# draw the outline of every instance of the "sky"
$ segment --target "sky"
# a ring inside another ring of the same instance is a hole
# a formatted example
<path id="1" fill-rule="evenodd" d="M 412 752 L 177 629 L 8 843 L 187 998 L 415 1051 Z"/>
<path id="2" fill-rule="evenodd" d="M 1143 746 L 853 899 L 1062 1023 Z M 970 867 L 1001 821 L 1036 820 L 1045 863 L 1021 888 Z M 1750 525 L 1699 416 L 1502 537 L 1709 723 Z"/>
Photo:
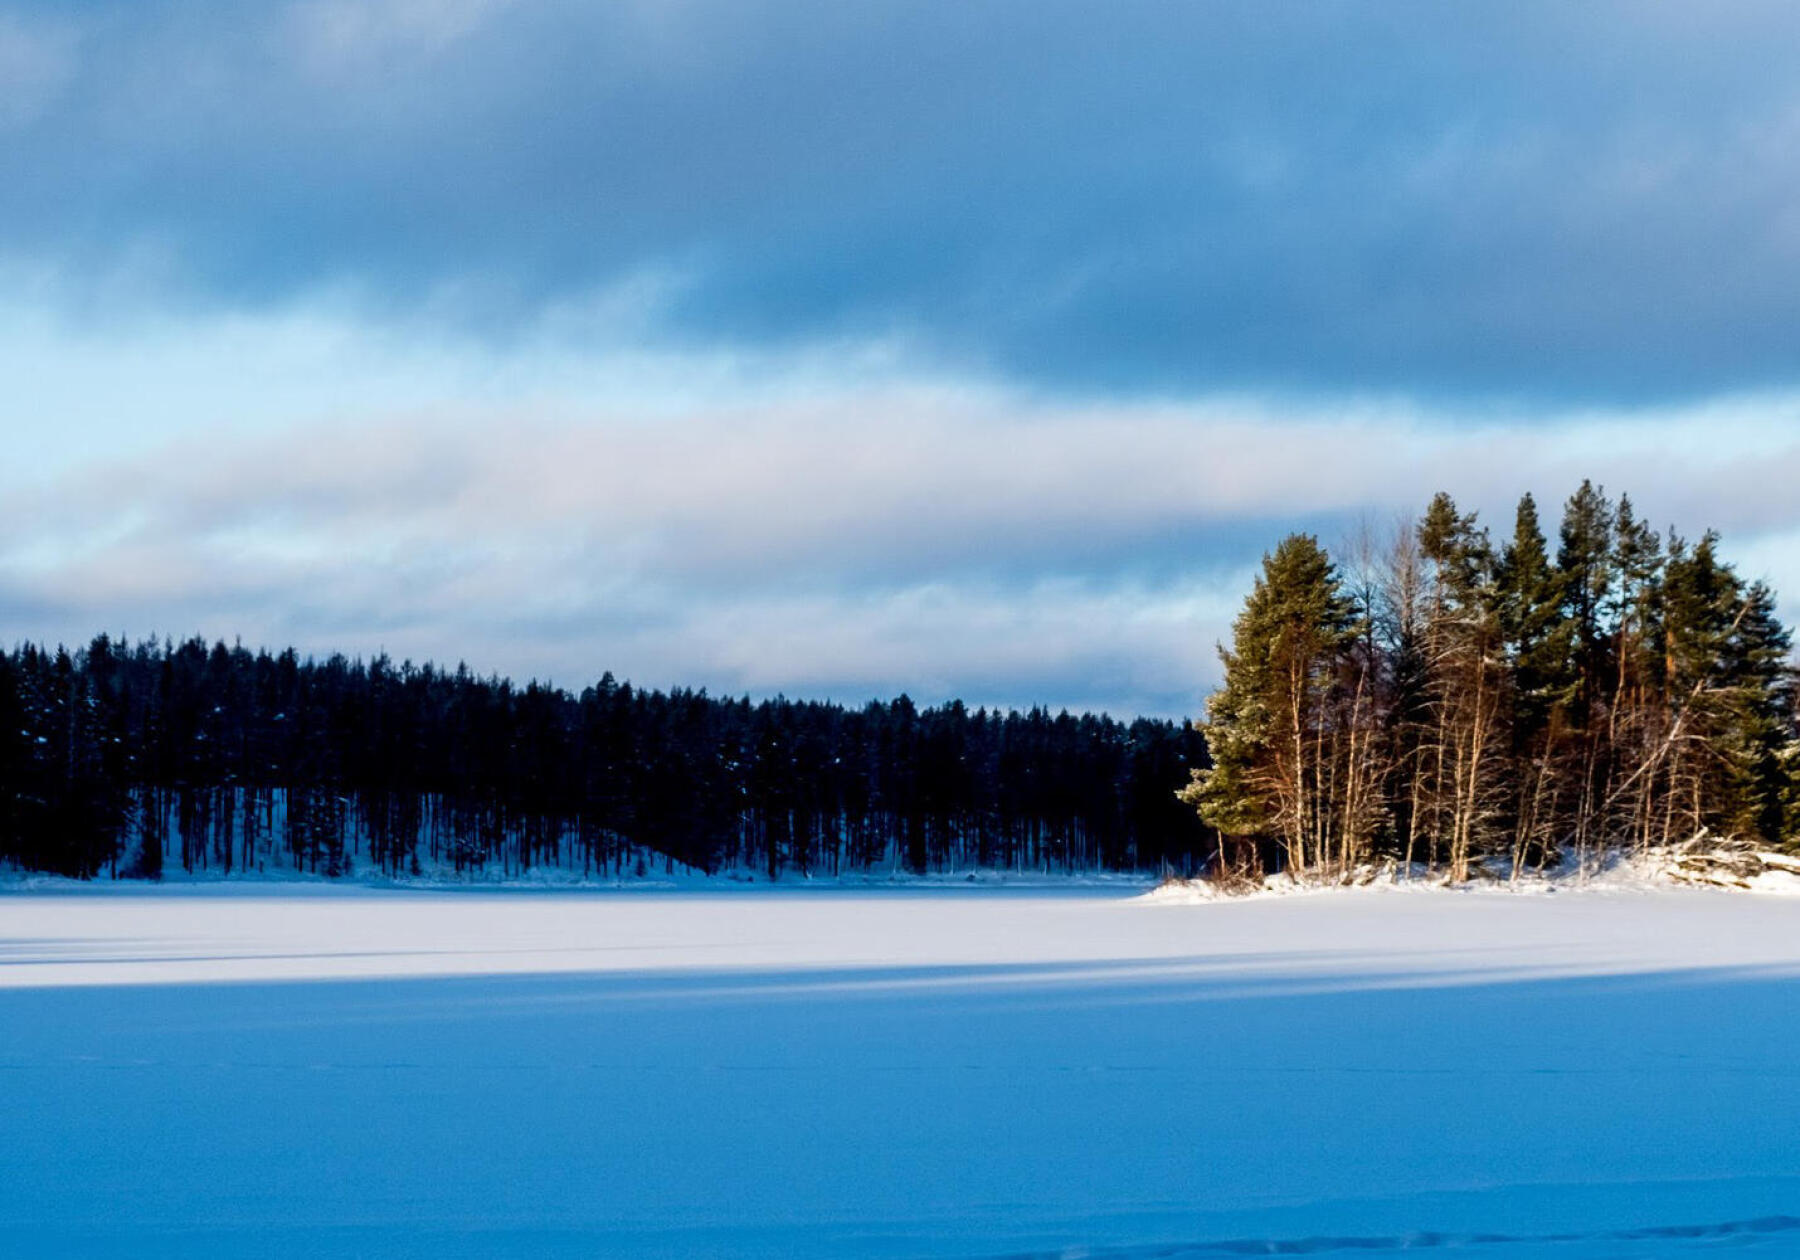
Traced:
<path id="1" fill-rule="evenodd" d="M 1689 536 L 1715 526 L 1742 570 L 1800 598 L 1800 18 L 1784 3 L 1193 2 L 686 0 L 323 0 L 0 3 L 0 639 L 79 643 L 104 630 L 438 661 L 578 688 L 606 671 L 644 685 L 860 701 L 905 692 L 921 700 L 1195 716 L 1219 672 L 1215 653 L 1263 551 L 1296 528 L 1334 544 L 1366 525 L 1387 528 L 1443 488 L 1503 534 L 1527 489 L 1548 515 L 1587 477 Z"/>

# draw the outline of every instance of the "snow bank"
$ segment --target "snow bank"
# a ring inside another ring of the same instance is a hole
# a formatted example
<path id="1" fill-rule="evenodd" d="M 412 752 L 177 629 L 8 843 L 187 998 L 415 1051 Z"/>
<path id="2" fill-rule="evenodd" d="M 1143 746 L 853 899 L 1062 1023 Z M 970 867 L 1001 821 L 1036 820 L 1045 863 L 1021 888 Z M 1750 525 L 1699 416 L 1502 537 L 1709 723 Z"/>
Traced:
<path id="1" fill-rule="evenodd" d="M 1800 896 L 1800 857 L 1757 849 L 1697 848 L 1685 846 L 1674 850 L 1607 857 L 1599 866 L 1587 869 L 1571 858 L 1555 869 L 1522 871 L 1515 879 L 1505 862 L 1476 868 L 1470 881 L 1455 886 L 1444 874 L 1417 867 L 1405 873 L 1395 864 L 1359 868 L 1344 877 L 1297 879 L 1285 873 L 1266 877 L 1249 886 L 1224 887 L 1207 880 L 1165 880 L 1144 894 L 1141 900 L 1157 905 L 1192 905 L 1244 899 L 1355 891 L 1377 894 L 1436 892 L 1470 895 L 1494 893 L 1535 896 L 1583 893 L 1653 893 L 1676 887 L 1706 887 L 1776 896 Z"/>

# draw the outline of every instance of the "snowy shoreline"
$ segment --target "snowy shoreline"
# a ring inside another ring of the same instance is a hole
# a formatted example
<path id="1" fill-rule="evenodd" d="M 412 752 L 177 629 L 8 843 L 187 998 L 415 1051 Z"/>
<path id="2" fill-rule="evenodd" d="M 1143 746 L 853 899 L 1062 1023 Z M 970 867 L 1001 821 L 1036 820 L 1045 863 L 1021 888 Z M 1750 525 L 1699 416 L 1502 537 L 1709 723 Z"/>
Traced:
<path id="1" fill-rule="evenodd" d="M 1765 896 L 1800 896 L 1800 858 L 1773 852 L 1726 854 L 1688 851 L 1612 857 L 1598 867 L 1585 870 L 1572 861 L 1548 871 L 1523 871 L 1515 880 L 1505 868 L 1477 868 L 1476 877 L 1459 885 L 1421 866 L 1404 875 L 1396 865 L 1360 868 L 1341 878 L 1296 879 L 1284 873 L 1228 887 L 1203 879 L 1164 878 L 1148 872 L 1096 872 L 1072 874 L 986 869 L 915 874 L 903 872 L 808 876 L 737 870 L 709 875 L 689 868 L 611 878 L 586 877 L 569 869 L 545 866 L 522 874 L 486 875 L 479 873 L 396 876 L 375 872 L 333 876 L 290 870 L 244 874 L 166 872 L 160 880 L 95 878 L 87 881 L 49 874 L 0 868 L 0 894 L 127 896 L 183 895 L 304 896 L 376 893 L 467 894 L 665 894 L 1004 893 L 1092 895 L 1115 893 L 1159 905 L 1198 905 L 1346 893 L 1529 896 L 1584 894 L 1645 894 L 1692 888 L 1713 888 Z"/>
<path id="2" fill-rule="evenodd" d="M 108 879 L 81 880 L 41 873 L 0 870 L 0 894 L 112 895 L 207 894 L 232 895 L 313 895 L 338 893 L 549 894 L 679 893 L 732 895 L 866 893 L 956 893 L 1055 892 L 1141 894 L 1158 887 L 1158 877 L 1147 873 L 1105 873 L 1069 875 L 987 870 L 921 875 L 906 874 L 806 877 L 790 874 L 771 880 L 763 872 L 707 875 L 692 871 L 598 880 L 547 867 L 542 875 L 494 877 L 352 875 L 335 877 L 288 871 L 270 874 L 166 875 L 161 880 Z"/>
<path id="3" fill-rule="evenodd" d="M 1525 870 L 1515 876 L 1504 865 L 1475 867 L 1475 877 L 1459 885 L 1420 866 L 1405 874 L 1395 865 L 1360 868 L 1341 878 L 1296 879 L 1285 874 L 1267 876 L 1250 884 L 1227 887 L 1205 880 L 1169 880 L 1160 882 L 1145 898 L 1160 904 L 1198 904 L 1358 890 L 1374 893 L 1416 893 L 1432 891 L 1463 895 L 1651 894 L 1683 889 L 1711 889 L 1767 896 L 1800 896 L 1800 857 L 1763 850 L 1711 850 L 1686 847 L 1674 851 L 1612 856 L 1590 869 L 1571 860 L 1549 870 Z"/>

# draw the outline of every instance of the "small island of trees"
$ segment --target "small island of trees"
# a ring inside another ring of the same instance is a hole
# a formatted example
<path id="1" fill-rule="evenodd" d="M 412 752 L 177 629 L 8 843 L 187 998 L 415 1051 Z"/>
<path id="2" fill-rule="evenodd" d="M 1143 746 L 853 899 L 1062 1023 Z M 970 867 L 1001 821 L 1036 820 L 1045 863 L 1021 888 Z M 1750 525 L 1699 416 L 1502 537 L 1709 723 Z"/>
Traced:
<path id="1" fill-rule="evenodd" d="M 1462 881 L 1481 863 L 1518 872 L 1699 841 L 1776 848 L 1791 844 L 1800 807 L 1800 760 L 1790 642 L 1767 585 L 1742 579 L 1720 555 L 1715 533 L 1690 540 L 1648 528 L 1625 496 L 1615 503 L 1587 482 L 1566 503 L 1553 555 L 1531 496 L 1521 499 L 1510 539 L 1499 542 L 1445 493 L 1385 541 L 1361 536 L 1335 561 L 1311 535 L 1289 535 L 1267 556 L 1222 655 L 1225 676 L 1202 725 L 1212 757 L 1181 794 L 1219 835 L 1212 871 L 1226 881 L 1274 870 L 1330 880 L 1380 860 Z"/>

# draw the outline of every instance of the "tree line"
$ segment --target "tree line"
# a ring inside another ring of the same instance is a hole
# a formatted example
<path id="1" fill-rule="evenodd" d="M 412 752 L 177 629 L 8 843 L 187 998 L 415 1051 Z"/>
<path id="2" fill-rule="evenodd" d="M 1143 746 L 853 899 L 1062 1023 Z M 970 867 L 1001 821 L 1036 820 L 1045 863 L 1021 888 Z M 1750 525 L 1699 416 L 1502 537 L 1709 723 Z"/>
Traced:
<path id="1" fill-rule="evenodd" d="M 1800 759 L 1790 638 L 1767 585 L 1744 579 L 1721 557 L 1716 533 L 1689 539 L 1649 528 L 1624 495 L 1616 503 L 1586 481 L 1566 502 L 1553 553 L 1530 494 L 1519 501 L 1511 537 L 1501 542 L 1446 494 L 1436 495 L 1423 517 L 1378 540 L 1365 531 L 1334 560 L 1311 535 L 1290 535 L 1268 556 L 1221 653 L 1225 675 L 1202 724 L 1213 764 L 1197 768 L 1182 796 L 1220 836 L 1212 861 L 1225 876 L 1278 868 L 1332 876 L 1380 859 L 1435 868 L 1460 881 L 1483 861 L 1519 871 L 1707 838 L 1773 847 L 1791 844 L 1800 823 Z"/>
<path id="2" fill-rule="evenodd" d="M 1203 738 L 1186 723 L 915 705 L 907 698 L 855 708 L 801 701 L 713 698 L 698 690 L 639 690 L 608 675 L 581 693 L 388 660 L 310 659 L 199 641 L 116 643 L 104 635 L 77 651 L 26 645 L 0 654 L 0 864 L 85 878 L 103 874 L 155 878 L 167 869 L 224 874 L 294 869 L 334 876 L 367 869 L 393 874 L 485 871 L 511 877 L 545 866 L 602 877 L 676 868 L 799 875 L 982 868 L 1069 871 L 1193 868 L 1214 847 L 1203 825 L 1175 794 L 1205 755 Z"/>

